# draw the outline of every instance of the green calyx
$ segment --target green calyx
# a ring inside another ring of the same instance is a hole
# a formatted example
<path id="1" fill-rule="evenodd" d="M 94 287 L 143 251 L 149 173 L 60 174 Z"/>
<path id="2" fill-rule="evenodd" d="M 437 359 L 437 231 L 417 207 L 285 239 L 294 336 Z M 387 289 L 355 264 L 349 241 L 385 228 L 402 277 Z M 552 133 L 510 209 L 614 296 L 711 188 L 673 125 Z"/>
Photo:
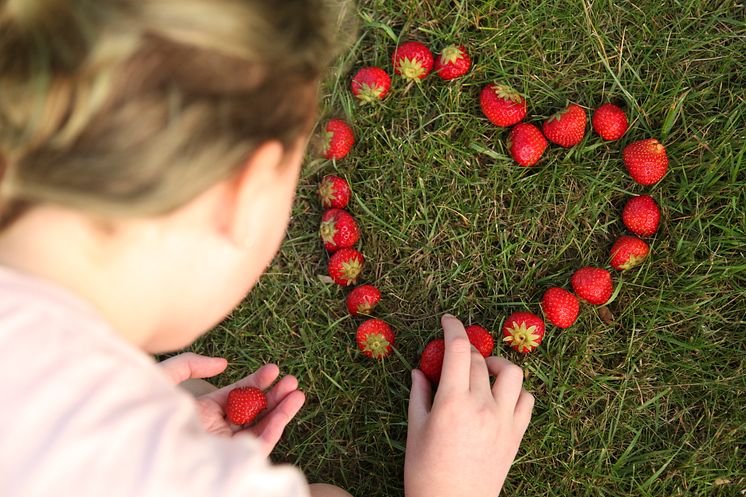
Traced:
<path id="1" fill-rule="evenodd" d="M 325 243 L 334 245 L 334 238 L 337 232 L 336 225 L 334 219 L 330 219 L 321 223 L 320 232 L 323 242 Z"/>
<path id="2" fill-rule="evenodd" d="M 509 335 L 504 337 L 503 341 L 510 344 L 519 351 L 527 352 L 532 350 L 537 347 L 539 344 L 540 335 L 536 333 L 536 326 L 527 327 L 525 322 L 521 322 L 520 324 L 514 322 L 512 327 L 508 329 Z"/>
<path id="3" fill-rule="evenodd" d="M 363 103 L 372 103 L 380 99 L 382 92 L 383 94 L 384 88 L 377 85 L 361 84 L 358 89 L 357 98 Z"/>
<path id="4" fill-rule="evenodd" d="M 370 353 L 373 358 L 379 359 L 385 357 L 388 353 L 390 345 L 389 341 L 385 339 L 382 335 L 376 334 L 369 334 L 365 340 L 364 351 Z"/>
<path id="5" fill-rule="evenodd" d="M 402 58 L 399 63 L 399 71 L 405 78 L 414 80 L 417 79 L 421 79 L 425 74 L 425 70 L 421 62 L 416 59 Z"/>
<path id="6" fill-rule="evenodd" d="M 464 56 L 461 51 L 456 45 L 450 45 L 443 50 L 441 57 L 441 63 L 445 65 L 446 64 L 452 64 L 456 62 Z"/>
<path id="7" fill-rule="evenodd" d="M 341 272 L 344 279 L 349 283 L 355 282 L 362 269 L 360 261 L 356 258 L 350 260 L 346 261 L 341 264 L 342 267 Z"/>
<path id="8" fill-rule="evenodd" d="M 493 89 L 496 95 L 500 98 L 511 101 L 516 103 L 520 103 L 522 101 L 522 97 L 517 91 L 510 87 L 506 86 L 495 86 Z"/>

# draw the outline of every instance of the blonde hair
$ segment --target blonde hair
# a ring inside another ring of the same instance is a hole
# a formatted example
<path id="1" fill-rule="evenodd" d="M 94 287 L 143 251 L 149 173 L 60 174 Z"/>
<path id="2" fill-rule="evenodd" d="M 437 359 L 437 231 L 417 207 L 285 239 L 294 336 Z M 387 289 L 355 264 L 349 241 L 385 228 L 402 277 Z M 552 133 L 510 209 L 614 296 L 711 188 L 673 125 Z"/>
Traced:
<path id="1" fill-rule="evenodd" d="M 347 6 L 342 1 L 318 0 L 0 0 L 0 156 L 2 212 L 6 226 L 32 204 L 55 203 L 105 216 L 160 215 L 178 208 L 217 182 L 234 174 L 259 144 L 277 139 L 290 148 L 307 132 L 315 114 L 318 82 L 339 45 L 339 23 L 346 23 Z"/>

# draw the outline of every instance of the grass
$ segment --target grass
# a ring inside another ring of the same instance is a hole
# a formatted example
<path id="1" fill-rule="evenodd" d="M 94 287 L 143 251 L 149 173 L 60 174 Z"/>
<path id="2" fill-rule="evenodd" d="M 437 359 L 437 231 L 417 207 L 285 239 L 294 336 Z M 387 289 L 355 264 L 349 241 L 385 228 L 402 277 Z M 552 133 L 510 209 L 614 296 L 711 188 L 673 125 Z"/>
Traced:
<path id="1" fill-rule="evenodd" d="M 336 164 L 309 157 L 283 250 L 251 295 L 219 328 L 195 344 L 193 351 L 229 357 L 233 366 L 221 381 L 230 382 L 270 360 L 299 378 L 309 402 L 288 429 L 274 459 L 299 465 L 311 481 L 332 481 L 360 496 L 401 496 L 409 373 L 426 341 L 439 335 L 438 316 L 447 311 L 498 332 L 503 319 L 514 310 L 537 310 L 542 293 L 548 286 L 567 286 L 572 271 L 583 264 L 607 266 L 608 248 L 622 231 L 620 211 L 628 196 L 649 191 L 662 206 L 665 221 L 651 241 L 653 256 L 638 269 L 614 277 L 619 290 L 609 308 L 614 320 L 607 324 L 594 307 L 584 306 L 579 322 L 564 333 L 551 328 L 542 347 L 524 358 L 500 346 L 495 350 L 526 368 L 526 385 L 537 397 L 534 418 L 504 489 L 504 496 L 737 496 L 746 491 L 746 363 L 746 169 L 744 141 L 746 38 L 742 1 L 498 1 L 362 0 L 360 38 L 331 73 L 323 98 L 327 116 L 343 116 L 353 123 L 359 140 L 351 156 Z M 363 229 L 362 249 L 368 259 L 364 280 L 378 284 L 385 299 L 375 314 L 388 320 L 398 332 L 398 353 L 381 365 L 359 355 L 353 339 L 357 321 L 345 315 L 343 289 L 320 281 L 326 261 L 317 233 L 321 211 L 314 192 L 321 175 L 334 172 L 346 176 L 355 190 L 351 210 Z M 478 109 L 480 87 L 493 80 L 509 82 L 529 97 L 529 122 L 539 122 L 570 101 L 592 109 L 609 100 L 624 103 L 631 121 L 630 132 L 618 143 L 605 144 L 592 133 L 570 151 L 551 146 L 536 169 L 517 168 L 506 153 L 506 131 L 491 126 Z M 389 55 L 398 40 L 421 39 L 436 50 L 456 40 L 468 46 L 476 64 L 469 76 L 449 84 L 432 75 L 420 85 L 406 85 L 396 77 L 391 95 L 379 106 L 357 107 L 348 90 L 350 70 L 365 63 L 390 68 Z M 627 142 L 654 136 L 665 142 L 672 164 L 668 176 L 652 189 L 635 185 L 623 170 L 620 151 Z"/>

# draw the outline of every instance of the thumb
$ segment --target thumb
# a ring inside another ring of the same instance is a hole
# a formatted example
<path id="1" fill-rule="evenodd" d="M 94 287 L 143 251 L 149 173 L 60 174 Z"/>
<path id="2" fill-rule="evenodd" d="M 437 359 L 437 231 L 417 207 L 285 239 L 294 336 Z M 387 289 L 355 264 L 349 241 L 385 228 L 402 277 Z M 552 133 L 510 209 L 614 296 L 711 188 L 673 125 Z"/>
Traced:
<path id="1" fill-rule="evenodd" d="M 412 384 L 408 411 L 409 425 L 418 428 L 424 424 L 430 412 L 432 405 L 432 390 L 429 382 L 422 372 L 415 368 L 412 372 Z"/>
<path id="2" fill-rule="evenodd" d="M 178 384 L 189 379 L 196 378 L 209 378 L 217 375 L 223 372 L 226 368 L 228 364 L 227 360 L 223 358 L 216 358 L 190 353 L 185 353 L 170 358 L 158 364 L 164 372 L 174 384 Z"/>

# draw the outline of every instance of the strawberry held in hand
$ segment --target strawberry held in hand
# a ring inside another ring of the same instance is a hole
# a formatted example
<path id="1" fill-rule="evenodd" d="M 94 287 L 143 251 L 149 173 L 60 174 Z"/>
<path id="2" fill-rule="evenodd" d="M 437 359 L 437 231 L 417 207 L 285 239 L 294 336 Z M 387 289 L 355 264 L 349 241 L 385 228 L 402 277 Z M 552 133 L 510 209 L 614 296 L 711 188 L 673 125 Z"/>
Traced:
<path id="1" fill-rule="evenodd" d="M 539 346 L 543 339 L 545 332 L 545 325 L 542 319 L 534 314 L 527 312 L 515 312 L 505 322 L 503 328 L 503 341 L 507 343 L 516 351 L 522 353 L 527 353 L 532 351 Z"/>
<path id="2" fill-rule="evenodd" d="M 392 55 L 392 61 L 395 73 L 400 75 L 409 80 L 416 80 L 425 78 L 432 70 L 434 63 L 433 55 L 425 45 L 419 42 L 412 41 L 404 43 L 395 49 Z"/>
<path id="3" fill-rule="evenodd" d="M 434 70 L 443 80 L 453 80 L 466 74 L 469 70 L 471 66 L 471 60 L 464 46 L 462 45 L 450 45 L 443 49 L 442 53 L 435 59 Z"/>
<path id="4" fill-rule="evenodd" d="M 585 111 L 579 106 L 571 103 L 569 106 L 551 116 L 543 125 L 543 133 L 549 141 L 566 148 L 576 145 L 581 142 L 585 134 L 586 122 L 587 117 Z"/>
<path id="5" fill-rule="evenodd" d="M 545 293 L 543 297 L 541 306 L 545 316 L 548 321 L 559 328 L 566 329 L 574 324 L 579 314 L 580 305 L 578 299 L 570 292 L 561 288 L 549 288 Z"/>
<path id="6" fill-rule="evenodd" d="M 231 390 L 228 395 L 225 410 L 226 415 L 229 421 L 236 425 L 243 425 L 251 423 L 267 406 L 267 400 L 263 391 L 257 388 L 251 387 L 242 387 Z"/>
<path id="7" fill-rule="evenodd" d="M 345 248 L 337 251 L 331 256 L 328 266 L 328 271 L 329 275 L 335 283 L 344 286 L 350 286 L 356 282 L 362 270 L 364 262 L 364 258 L 362 254 L 356 250 L 351 248 Z"/>
<path id="8" fill-rule="evenodd" d="M 345 157 L 350 151 L 355 141 L 353 131 L 347 123 L 339 119 L 331 119 L 327 124 L 323 138 L 322 145 L 322 153 L 326 159 L 335 160 L 339 160 Z"/>
<path id="9" fill-rule="evenodd" d="M 440 380 L 445 350 L 445 343 L 443 339 L 435 339 L 428 343 L 422 353 L 419 364 L 419 368 L 432 384 L 438 384 Z"/>
<path id="10" fill-rule="evenodd" d="M 368 357 L 376 359 L 382 359 L 391 353 L 395 338 L 393 332 L 388 324 L 379 319 L 369 319 L 361 324 L 358 328 L 356 335 L 356 339 L 359 349 Z"/>
<path id="11" fill-rule="evenodd" d="M 579 269 L 571 276 L 571 284 L 575 293 L 581 298 L 592 304 L 599 305 L 606 304 L 611 297 L 613 292 L 613 285 L 611 275 L 607 270 L 588 266 Z"/>
<path id="12" fill-rule="evenodd" d="M 658 205 L 652 197 L 648 195 L 639 195 L 628 200 L 623 210 L 622 217 L 625 226 L 633 233 L 642 237 L 652 236 L 658 229 L 661 213 Z"/>
<path id="13" fill-rule="evenodd" d="M 663 178 L 667 171 L 669 163 L 665 148 L 657 139 L 647 139 L 632 143 L 626 146 L 623 151 L 623 160 L 627 170 L 634 181 L 641 185 L 648 186 L 655 184 Z"/>
<path id="14" fill-rule="evenodd" d="M 345 211 L 340 209 L 330 209 L 323 214 L 320 229 L 320 235 L 327 251 L 333 252 L 339 249 L 352 247 L 359 241 L 360 235 L 357 223 L 353 217 Z"/>
<path id="15" fill-rule="evenodd" d="M 370 103 L 383 99 L 389 92 L 391 85 L 391 78 L 384 70 L 378 67 L 364 67 L 357 72 L 352 79 L 351 88 L 353 95 L 359 99 L 362 103 Z"/>
<path id="16" fill-rule="evenodd" d="M 595 111 L 592 117 L 592 125 L 594 129 L 604 140 L 611 141 L 617 140 L 625 134 L 628 128 L 628 122 L 625 112 L 619 107 L 610 103 L 605 103 Z"/>
<path id="17" fill-rule="evenodd" d="M 495 125 L 501 127 L 509 127 L 519 122 L 526 116 L 527 110 L 527 104 L 525 99 L 516 91 L 512 87 L 493 84 L 489 84 L 482 89 L 480 96 L 480 107 L 485 116 Z"/>
<path id="18" fill-rule="evenodd" d="M 617 270 L 625 270 L 630 269 L 638 265 L 648 256 L 650 249 L 647 243 L 640 239 L 632 236 L 623 235 L 613 245 L 611 251 L 611 266 Z"/>
<path id="19" fill-rule="evenodd" d="M 471 344 L 479 351 L 482 356 L 486 358 L 491 355 L 494 347 L 494 340 L 491 334 L 484 328 L 478 325 L 471 325 L 465 328 L 465 331 Z"/>
<path id="20" fill-rule="evenodd" d="M 380 301 L 381 297 L 380 291 L 372 285 L 366 284 L 356 288 L 347 296 L 346 303 L 348 311 L 351 315 L 356 316 L 360 314 L 369 315 Z"/>
<path id="21" fill-rule="evenodd" d="M 535 165 L 539 160 L 543 154 L 548 144 L 546 140 L 539 129 L 532 124 L 524 123 L 520 123 L 513 128 L 509 134 L 508 145 L 509 150 L 512 157 L 518 164 L 524 167 L 529 167 Z"/>
<path id="22" fill-rule="evenodd" d="M 348 204 L 350 199 L 351 193 L 349 185 L 345 179 L 332 175 L 328 175 L 323 178 L 319 186 L 319 196 L 323 207 L 327 209 L 333 208 L 338 209 L 344 209 Z"/>

